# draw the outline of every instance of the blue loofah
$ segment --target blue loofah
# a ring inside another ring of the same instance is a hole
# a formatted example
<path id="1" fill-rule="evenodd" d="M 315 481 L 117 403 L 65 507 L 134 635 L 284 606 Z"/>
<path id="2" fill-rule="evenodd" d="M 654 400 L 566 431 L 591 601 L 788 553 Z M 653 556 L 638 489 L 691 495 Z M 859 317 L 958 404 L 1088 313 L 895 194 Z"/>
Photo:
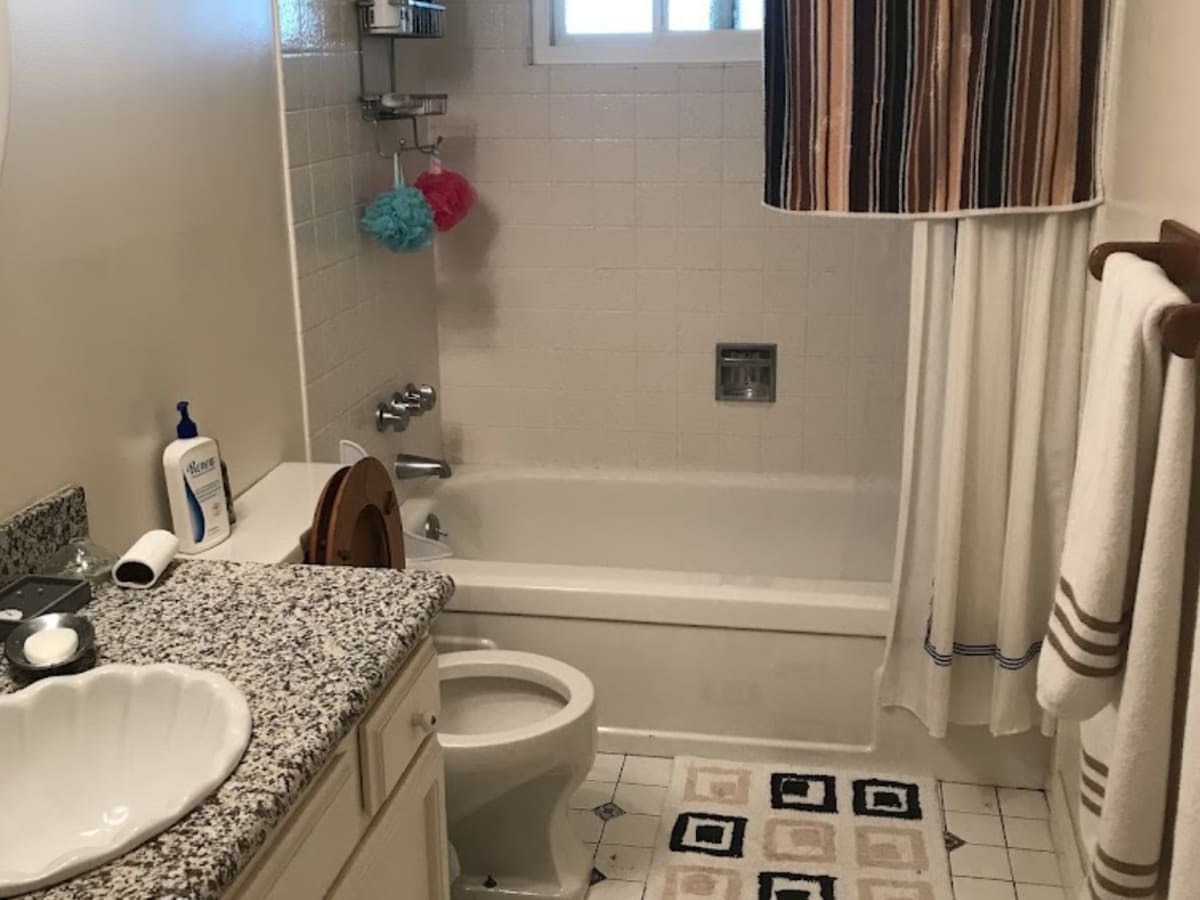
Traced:
<path id="1" fill-rule="evenodd" d="M 410 252 L 422 249 L 432 242 L 435 232 L 434 213 L 421 191 L 415 188 L 399 185 L 376 197 L 367 207 L 360 224 L 363 231 L 371 235 L 393 252 Z"/>

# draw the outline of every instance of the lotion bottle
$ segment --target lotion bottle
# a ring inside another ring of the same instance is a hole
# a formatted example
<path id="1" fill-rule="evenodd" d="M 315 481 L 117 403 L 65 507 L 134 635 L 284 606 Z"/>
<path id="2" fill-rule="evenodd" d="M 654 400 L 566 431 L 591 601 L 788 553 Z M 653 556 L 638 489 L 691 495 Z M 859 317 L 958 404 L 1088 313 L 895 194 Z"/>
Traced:
<path id="1" fill-rule="evenodd" d="M 181 417 L 177 427 L 177 438 L 163 450 L 163 464 L 174 533 L 179 541 L 179 551 L 185 553 L 198 553 L 219 543 L 230 535 L 230 524 L 222 476 L 222 465 L 217 444 L 213 439 L 199 436 L 195 423 L 189 418 L 187 400 L 176 404 Z"/>

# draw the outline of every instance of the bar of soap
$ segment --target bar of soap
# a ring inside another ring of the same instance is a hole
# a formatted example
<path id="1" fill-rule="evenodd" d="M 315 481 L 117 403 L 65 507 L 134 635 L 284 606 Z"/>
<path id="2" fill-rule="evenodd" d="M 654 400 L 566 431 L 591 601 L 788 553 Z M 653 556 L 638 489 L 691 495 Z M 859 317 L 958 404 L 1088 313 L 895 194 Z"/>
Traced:
<path id="1" fill-rule="evenodd" d="M 54 665 L 66 661 L 75 653 L 78 646 L 78 634 L 71 628 L 56 627 L 43 630 L 32 634 L 23 645 L 24 654 L 29 663 L 38 666 Z"/>

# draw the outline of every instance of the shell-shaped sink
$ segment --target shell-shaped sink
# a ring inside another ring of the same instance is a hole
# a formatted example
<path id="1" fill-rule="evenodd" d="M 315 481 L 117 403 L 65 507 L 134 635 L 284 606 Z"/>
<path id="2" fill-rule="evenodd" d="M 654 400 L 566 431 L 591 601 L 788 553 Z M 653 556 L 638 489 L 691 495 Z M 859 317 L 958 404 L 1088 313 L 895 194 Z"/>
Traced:
<path id="1" fill-rule="evenodd" d="M 79 675 L 46 679 L 0 700 L 0 897 L 10 897 L 61 881 L 113 859 L 168 828 L 210 795 L 235 769 L 249 741 L 252 719 L 243 693 L 223 676 L 175 665 L 159 664 L 146 666 L 107 665 Z"/>

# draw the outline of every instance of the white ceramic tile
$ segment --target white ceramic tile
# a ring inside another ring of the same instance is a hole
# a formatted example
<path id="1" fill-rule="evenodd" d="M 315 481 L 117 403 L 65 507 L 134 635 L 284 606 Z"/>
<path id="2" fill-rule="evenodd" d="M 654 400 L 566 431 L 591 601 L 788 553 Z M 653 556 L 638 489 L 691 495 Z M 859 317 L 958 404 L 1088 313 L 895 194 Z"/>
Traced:
<path id="1" fill-rule="evenodd" d="M 679 136 L 685 138 L 718 138 L 722 136 L 723 126 L 719 96 L 705 93 L 684 93 L 679 96 L 678 114 L 679 118 Z"/>
<path id="2" fill-rule="evenodd" d="M 678 91 L 679 81 L 679 67 L 672 64 L 649 64 L 635 66 L 635 90 L 639 93 L 673 93 Z"/>
<path id="3" fill-rule="evenodd" d="M 943 782 L 941 786 L 943 806 L 946 811 L 956 811 L 980 814 L 999 815 L 1000 810 L 995 787 L 948 782 Z"/>
<path id="4" fill-rule="evenodd" d="M 568 818 L 575 832 L 582 842 L 596 844 L 600 839 L 605 823 L 589 809 L 573 809 L 568 811 Z"/>
<path id="5" fill-rule="evenodd" d="M 722 174 L 722 141 L 713 139 L 687 139 L 678 142 L 678 180 L 687 183 L 713 183 L 720 182 Z"/>
<path id="6" fill-rule="evenodd" d="M 1036 790 L 1005 788 L 998 788 L 1000 807 L 1003 815 L 1024 818 L 1049 819 L 1049 811 L 1044 792 Z"/>
<path id="7" fill-rule="evenodd" d="M 1017 849 L 1009 849 L 1009 854 L 1014 880 L 1025 883 L 1047 885 L 1061 885 L 1061 876 L 1056 854 L 1051 852 Z"/>
<path id="8" fill-rule="evenodd" d="M 586 780 L 591 781 L 616 782 L 619 778 L 624 758 L 623 754 L 605 753 L 596 753 L 594 762 Z"/>
<path id="9" fill-rule="evenodd" d="M 1013 848 L 1047 851 L 1053 851 L 1054 847 L 1048 821 L 1037 819 L 1005 817 L 1004 822 L 1005 840 L 1008 847 Z"/>
<path id="10" fill-rule="evenodd" d="M 585 781 L 576 791 L 570 802 L 570 809 L 591 809 L 612 799 L 616 784 L 608 781 Z"/>
<path id="11" fill-rule="evenodd" d="M 761 67 L 757 64 L 729 64 L 724 67 L 724 74 L 723 89 L 727 92 L 751 92 L 761 90 L 763 83 Z"/>
<path id="12" fill-rule="evenodd" d="M 995 816 L 946 810 L 945 817 L 946 829 L 969 844 L 1005 846 L 1005 836 L 1000 817 Z"/>
<path id="13" fill-rule="evenodd" d="M 446 161 L 476 182 L 481 210 L 446 239 L 437 257 L 413 257 L 411 270 L 431 269 L 450 302 L 437 305 L 447 422 L 454 425 L 451 456 L 464 461 L 587 465 L 620 463 L 650 468 L 773 470 L 817 473 L 893 473 L 899 466 L 906 321 L 910 229 L 877 223 L 812 221 L 764 210 L 760 203 L 762 81 L 758 65 L 526 65 L 527 9 L 517 0 L 466 4 L 452 62 L 427 73 L 428 85 L 459 97 L 444 128 Z M 353 114 L 357 54 L 339 43 L 319 59 L 284 61 L 288 136 L 294 185 L 302 272 L 310 277 L 361 252 L 352 204 L 368 200 L 391 179 L 387 164 L 374 158 L 371 133 Z M 824 404 L 793 404 L 789 426 L 778 412 L 766 437 L 723 431 L 686 395 L 711 393 L 711 347 L 716 338 L 778 341 L 791 397 L 810 399 L 807 361 L 846 363 L 854 333 L 869 335 L 854 348 L 861 361 L 897 361 L 888 378 L 899 390 L 887 399 L 824 392 Z M 388 376 L 375 361 L 392 329 L 371 321 L 342 340 L 307 314 L 305 335 L 322 344 L 303 351 L 322 387 L 309 403 L 328 432 Z M 559 421 L 545 372 L 570 373 L 555 389 L 590 396 L 610 390 L 615 371 L 620 392 L 654 393 L 630 418 Z M 495 419 L 497 372 L 517 391 L 540 391 L 546 396 L 510 422 Z M 353 302 L 372 301 L 373 315 L 396 307 L 381 300 L 397 281 L 381 265 Z M 484 311 L 536 309 L 559 313 L 541 319 L 488 314 Z M 598 319 L 592 314 L 620 310 L 652 316 Z M 615 780 L 599 769 L 591 780 Z"/>
<path id="14" fill-rule="evenodd" d="M 587 896 L 587 900 L 642 900 L 645 884 L 639 881 L 623 881 L 609 879 L 590 886 Z"/>
<path id="15" fill-rule="evenodd" d="M 636 140 L 636 177 L 639 182 L 669 182 L 677 179 L 680 169 L 679 142 L 673 139 L 649 138 Z"/>
<path id="16" fill-rule="evenodd" d="M 602 841 L 597 850 L 595 862 L 596 867 L 609 878 L 620 880 L 644 881 L 648 874 L 652 853 L 651 848 L 641 847 L 612 845 Z"/>
<path id="17" fill-rule="evenodd" d="M 651 815 L 657 816 L 661 814 L 666 793 L 666 787 L 633 784 L 627 783 L 619 783 L 617 787 L 613 798 L 616 803 L 628 813 Z"/>
<path id="18" fill-rule="evenodd" d="M 1005 848 L 969 844 L 950 852 L 951 871 L 954 875 L 978 878 L 1011 880 L 1011 872 L 1008 854 Z"/>
<path id="19" fill-rule="evenodd" d="M 762 178 L 763 162 L 761 139 L 756 138 L 725 138 L 723 142 L 723 179 L 727 182 L 753 182 Z"/>
<path id="20" fill-rule="evenodd" d="M 633 814 L 628 814 L 609 820 L 605 825 L 602 840 L 605 845 L 629 846 L 653 848 L 660 823 L 660 817 L 656 816 Z"/>
<path id="21" fill-rule="evenodd" d="M 1016 888 L 1017 900 L 1069 900 L 1066 891 L 1061 887 L 1053 886 L 1017 883 Z"/>
<path id="22" fill-rule="evenodd" d="M 721 93 L 724 66 L 717 64 L 685 65 L 679 68 L 679 90 L 685 93 L 690 92 Z"/>
<path id="23" fill-rule="evenodd" d="M 677 94 L 638 94 L 635 102 L 636 128 L 637 138 L 671 138 L 678 137 L 679 106 Z"/>
<path id="24" fill-rule="evenodd" d="M 966 877 L 954 877 L 953 882 L 955 900 L 1015 900 L 1014 885 L 1010 881 L 990 880 Z"/>
<path id="25" fill-rule="evenodd" d="M 637 133 L 636 104 L 634 94 L 598 94 L 593 97 L 592 112 L 593 135 L 598 138 L 633 138 Z"/>

